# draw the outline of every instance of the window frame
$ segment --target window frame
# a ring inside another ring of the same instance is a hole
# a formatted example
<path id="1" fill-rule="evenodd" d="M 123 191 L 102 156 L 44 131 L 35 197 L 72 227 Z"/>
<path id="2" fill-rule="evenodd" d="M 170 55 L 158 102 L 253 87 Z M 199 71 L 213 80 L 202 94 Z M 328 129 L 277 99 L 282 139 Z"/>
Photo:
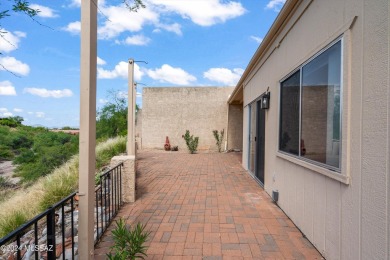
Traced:
<path id="1" fill-rule="evenodd" d="M 303 161 L 318 167 L 335 172 L 340 175 L 342 175 L 342 153 L 343 149 L 342 144 L 343 136 L 342 132 L 343 126 L 343 103 L 344 81 L 343 73 L 344 71 L 344 40 L 343 36 L 340 36 L 334 40 L 327 45 L 289 73 L 285 76 L 279 81 L 279 117 L 278 138 L 277 151 L 285 156 L 294 158 L 298 160 Z M 340 109 L 340 114 L 339 137 L 339 167 L 337 167 L 323 163 L 301 156 L 302 122 L 302 95 L 303 91 L 302 73 L 304 66 L 308 64 L 333 46 L 340 42 Z M 299 71 L 300 84 L 299 89 L 299 138 L 298 155 L 297 155 L 280 150 L 280 143 L 281 141 L 280 134 L 282 123 L 282 83 L 298 71 Z"/>

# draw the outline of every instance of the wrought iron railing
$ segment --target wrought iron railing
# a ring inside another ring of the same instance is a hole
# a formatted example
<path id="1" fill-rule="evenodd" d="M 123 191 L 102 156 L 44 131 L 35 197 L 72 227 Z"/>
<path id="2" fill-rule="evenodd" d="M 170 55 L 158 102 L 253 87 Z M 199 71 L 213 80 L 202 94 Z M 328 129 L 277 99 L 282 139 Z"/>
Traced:
<path id="1" fill-rule="evenodd" d="M 76 192 L 71 194 L 35 217 L 22 225 L 6 236 L 0 239 L 0 260 L 5 259 L 74 259 L 77 254 L 78 242 L 78 196 Z M 102 236 L 108 227 L 111 221 L 116 215 L 122 204 L 122 189 L 121 187 L 123 162 L 99 175 L 99 181 L 98 185 L 95 189 L 95 230 L 94 238 L 96 244 Z"/>
<path id="2" fill-rule="evenodd" d="M 108 227 L 111 221 L 116 215 L 120 208 L 122 204 L 122 171 L 123 163 L 120 164 L 100 175 L 99 180 L 99 184 L 95 190 L 96 202 L 95 206 L 96 214 L 96 218 L 95 222 L 96 228 L 95 244 L 97 243 L 104 233 Z M 99 208 L 100 210 L 101 213 L 99 213 Z"/>

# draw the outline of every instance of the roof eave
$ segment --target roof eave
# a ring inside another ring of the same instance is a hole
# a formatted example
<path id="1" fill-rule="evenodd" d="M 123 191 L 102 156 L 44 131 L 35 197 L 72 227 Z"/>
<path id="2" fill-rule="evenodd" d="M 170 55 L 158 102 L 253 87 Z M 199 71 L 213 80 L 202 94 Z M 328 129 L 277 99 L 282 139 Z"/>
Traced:
<path id="1" fill-rule="evenodd" d="M 230 104 L 234 102 L 239 92 L 243 90 L 244 82 L 247 77 L 252 71 L 262 57 L 278 35 L 285 24 L 287 18 L 291 17 L 291 13 L 295 10 L 295 6 L 301 1 L 299 0 L 287 0 L 283 7 L 264 38 L 262 42 L 251 59 L 248 65 L 229 98 L 227 102 Z"/>

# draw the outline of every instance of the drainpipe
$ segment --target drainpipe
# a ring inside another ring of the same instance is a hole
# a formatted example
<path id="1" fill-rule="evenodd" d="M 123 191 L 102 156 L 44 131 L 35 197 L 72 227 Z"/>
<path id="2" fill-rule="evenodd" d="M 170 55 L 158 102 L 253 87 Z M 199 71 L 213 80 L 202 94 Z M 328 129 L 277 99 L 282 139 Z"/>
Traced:
<path id="1" fill-rule="evenodd" d="M 81 0 L 81 42 L 80 65 L 80 126 L 79 149 L 79 233 L 79 259 L 93 259 L 94 253 L 94 193 L 95 183 L 94 181 L 95 169 L 96 122 L 96 100 L 97 46 L 97 1 Z"/>

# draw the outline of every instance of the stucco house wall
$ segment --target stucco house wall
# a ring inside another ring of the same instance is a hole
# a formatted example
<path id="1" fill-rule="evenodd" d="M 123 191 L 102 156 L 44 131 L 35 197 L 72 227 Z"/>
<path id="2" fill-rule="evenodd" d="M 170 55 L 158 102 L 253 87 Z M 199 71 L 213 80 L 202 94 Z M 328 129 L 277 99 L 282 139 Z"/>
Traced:
<path id="1" fill-rule="evenodd" d="M 327 259 L 390 259 L 390 136 L 389 39 L 390 18 L 389 0 L 366 1 L 362 0 L 301 0 L 288 0 L 279 16 L 280 25 L 278 30 L 265 37 L 261 51 L 244 74 L 237 87 L 243 88 L 244 97 L 243 128 L 243 167 L 248 169 L 249 133 L 249 114 L 248 105 L 268 89 L 271 93 L 270 108 L 266 111 L 265 150 L 265 189 L 270 195 L 273 189 L 280 191 L 278 204 L 307 237 Z M 334 172 L 278 152 L 279 107 L 280 81 L 340 36 L 342 37 L 342 140 L 341 173 Z"/>
<path id="2" fill-rule="evenodd" d="M 166 137 L 168 135 L 171 145 L 178 145 L 180 151 L 186 151 L 187 149 L 183 136 L 188 129 L 192 135 L 199 137 L 198 151 L 216 151 L 217 149 L 212 131 L 215 129 L 219 131 L 225 128 L 225 141 L 226 137 L 228 114 L 228 107 L 227 100 L 234 87 L 143 87 L 142 124 L 142 149 L 154 148 L 163 149 Z M 225 143 L 223 143 L 223 148 L 225 147 Z"/>

